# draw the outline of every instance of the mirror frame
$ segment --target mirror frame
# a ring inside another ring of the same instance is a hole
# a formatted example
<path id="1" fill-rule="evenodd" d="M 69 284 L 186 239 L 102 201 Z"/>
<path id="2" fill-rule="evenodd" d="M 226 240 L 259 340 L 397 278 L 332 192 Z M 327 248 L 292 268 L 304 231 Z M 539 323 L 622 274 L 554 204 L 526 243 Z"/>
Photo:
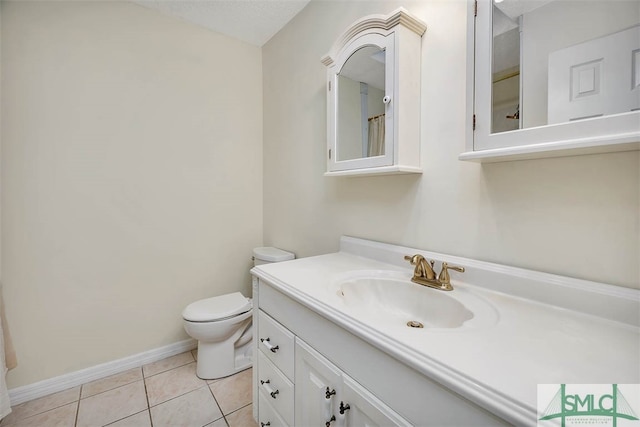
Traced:
<path id="1" fill-rule="evenodd" d="M 467 15 L 467 120 L 466 151 L 458 156 L 460 160 L 483 162 L 491 162 L 612 152 L 640 150 L 640 111 L 629 112 L 570 122 L 528 128 L 491 134 L 491 94 L 492 22 L 492 0 L 469 0 Z"/>

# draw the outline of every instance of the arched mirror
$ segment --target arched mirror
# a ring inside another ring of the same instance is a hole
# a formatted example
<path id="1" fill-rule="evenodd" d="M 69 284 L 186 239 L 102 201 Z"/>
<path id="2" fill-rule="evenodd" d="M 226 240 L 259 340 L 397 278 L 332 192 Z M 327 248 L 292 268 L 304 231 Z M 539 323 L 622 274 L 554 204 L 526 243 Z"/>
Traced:
<path id="1" fill-rule="evenodd" d="M 364 46 L 352 54 L 344 64 L 338 74 L 337 85 L 337 142 L 336 155 L 337 161 L 342 161 L 368 157 L 383 156 L 385 151 L 385 50 L 377 46 Z"/>
<path id="2" fill-rule="evenodd" d="M 473 108 L 467 150 L 460 158 L 466 160 L 500 160 L 615 151 L 636 150 L 640 148 L 640 16 L 640 3 L 636 0 L 594 0 L 586 1 L 564 0 L 480 0 L 473 5 L 469 22 L 469 49 L 472 55 L 475 72 L 469 75 L 474 85 L 468 96 Z"/>

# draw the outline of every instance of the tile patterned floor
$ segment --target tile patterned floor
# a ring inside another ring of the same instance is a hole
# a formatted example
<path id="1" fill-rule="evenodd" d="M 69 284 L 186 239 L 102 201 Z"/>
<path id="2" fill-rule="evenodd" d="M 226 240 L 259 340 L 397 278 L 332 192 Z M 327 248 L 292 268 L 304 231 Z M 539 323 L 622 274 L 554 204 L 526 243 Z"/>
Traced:
<path id="1" fill-rule="evenodd" d="M 247 370 L 223 379 L 208 381 L 200 380 L 195 373 L 196 363 L 194 350 L 118 374 L 15 406 L 12 413 L 0 422 L 0 427 L 94 427 L 108 426 L 113 427 L 258 427 L 252 417 L 252 369 Z"/>

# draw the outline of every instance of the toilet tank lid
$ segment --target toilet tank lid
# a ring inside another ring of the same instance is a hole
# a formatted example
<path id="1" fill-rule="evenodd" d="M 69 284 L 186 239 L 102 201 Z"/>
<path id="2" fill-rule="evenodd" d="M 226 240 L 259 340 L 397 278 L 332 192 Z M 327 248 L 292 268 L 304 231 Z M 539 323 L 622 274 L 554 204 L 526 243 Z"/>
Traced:
<path id="1" fill-rule="evenodd" d="M 257 259 L 264 261 L 271 262 L 278 262 L 295 259 L 295 255 L 292 253 L 278 248 L 272 247 L 259 247 L 253 249 L 253 256 Z"/>
<path id="2" fill-rule="evenodd" d="M 182 315 L 185 320 L 196 322 L 202 322 L 219 320 L 247 312 L 252 308 L 252 302 L 239 292 L 227 294 L 200 300 L 190 304 L 184 309 Z"/>

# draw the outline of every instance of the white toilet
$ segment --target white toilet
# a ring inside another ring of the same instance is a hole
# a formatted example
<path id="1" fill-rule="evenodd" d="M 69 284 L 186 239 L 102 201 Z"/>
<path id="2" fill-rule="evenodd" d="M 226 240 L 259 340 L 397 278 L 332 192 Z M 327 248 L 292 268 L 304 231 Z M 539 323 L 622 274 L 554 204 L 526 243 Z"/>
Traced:
<path id="1" fill-rule="evenodd" d="M 197 301 L 187 306 L 182 313 L 185 331 L 192 337 L 198 341 L 197 376 L 203 379 L 214 379 L 228 376 L 252 366 L 252 303 L 251 299 L 244 297 L 240 292 L 236 292 Z M 254 265 L 284 261 L 294 259 L 294 254 L 272 247 L 260 247 L 253 250 Z"/>

